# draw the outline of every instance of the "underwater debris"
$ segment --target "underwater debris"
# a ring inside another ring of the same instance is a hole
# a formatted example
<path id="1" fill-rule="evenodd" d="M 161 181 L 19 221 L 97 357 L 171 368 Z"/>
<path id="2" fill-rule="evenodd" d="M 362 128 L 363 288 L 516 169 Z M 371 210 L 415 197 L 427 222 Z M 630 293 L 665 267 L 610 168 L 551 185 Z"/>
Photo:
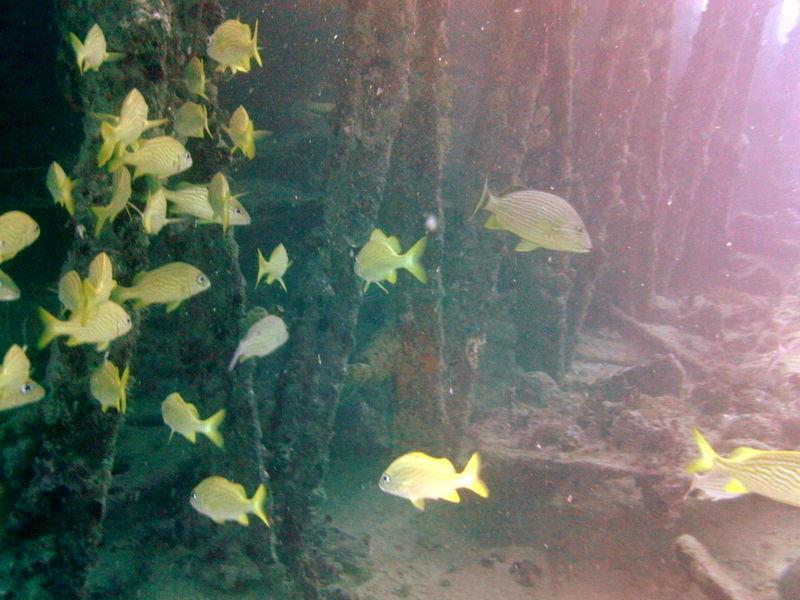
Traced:
<path id="1" fill-rule="evenodd" d="M 489 491 L 480 476 L 481 462 L 479 452 L 474 452 L 461 473 L 457 472 L 451 461 L 445 458 L 434 458 L 422 452 L 410 452 L 394 460 L 380 477 L 379 488 L 386 493 L 408 499 L 418 510 L 425 510 L 425 499 L 441 499 L 456 503 L 461 501 L 457 490 L 461 488 L 469 489 L 485 499 L 489 496 Z"/>
<path id="2" fill-rule="evenodd" d="M 427 275 L 420 260 L 427 246 L 427 235 L 420 239 L 404 254 L 402 254 L 399 240 L 393 236 L 387 236 L 379 229 L 374 229 L 368 242 L 364 245 L 356 256 L 354 269 L 356 274 L 366 281 L 364 288 L 365 293 L 368 289 L 371 283 L 377 284 L 383 291 L 388 293 L 380 282 L 385 280 L 393 284 L 397 282 L 397 270 L 402 268 L 406 270 L 422 283 L 428 283 Z"/>

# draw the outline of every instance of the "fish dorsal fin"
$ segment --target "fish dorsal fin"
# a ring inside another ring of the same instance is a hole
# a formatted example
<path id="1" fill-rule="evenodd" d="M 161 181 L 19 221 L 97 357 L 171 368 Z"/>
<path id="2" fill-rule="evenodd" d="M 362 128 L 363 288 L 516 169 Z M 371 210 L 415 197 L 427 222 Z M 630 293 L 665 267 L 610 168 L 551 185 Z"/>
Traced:
<path id="1" fill-rule="evenodd" d="M 417 498 L 413 499 L 409 499 L 415 507 L 420 510 L 425 510 L 425 499 L 423 498 Z"/>
<path id="2" fill-rule="evenodd" d="M 23 384 L 28 380 L 30 367 L 30 363 L 23 349 L 19 345 L 13 344 L 6 353 L 0 371 L 0 376 L 4 382 L 12 386 L 17 387 Z"/>
<path id="3" fill-rule="evenodd" d="M 438 458 L 432 457 L 423 452 L 416 451 L 408 454 L 406 458 L 413 461 L 417 460 L 439 468 L 448 473 L 455 473 L 456 471 L 452 462 L 446 458 Z"/>
<path id="4" fill-rule="evenodd" d="M 749 459 L 761 455 L 766 451 L 748 447 L 739 447 L 734 449 L 727 458 L 728 460 L 737 461 L 741 461 Z"/>
<path id="5" fill-rule="evenodd" d="M 192 416 L 196 419 L 200 420 L 199 413 L 197 407 L 193 404 L 190 403 L 186 403 L 187 409 Z"/>
<path id="6" fill-rule="evenodd" d="M 516 192 L 524 191 L 528 189 L 526 186 L 518 183 L 511 183 L 498 193 L 497 196 L 501 198 Z"/>
<path id="7" fill-rule="evenodd" d="M 401 246 L 398 238 L 394 236 L 388 236 L 386 240 L 387 245 L 398 254 L 401 254 Z"/>
<path id="8" fill-rule="evenodd" d="M 443 499 L 450 502 L 456 503 L 460 503 L 460 497 L 457 490 L 453 490 L 440 497 Z"/>
<path id="9" fill-rule="evenodd" d="M 66 308 L 73 311 L 79 308 L 81 304 L 83 289 L 80 277 L 77 272 L 73 270 L 64 275 L 59 282 L 58 289 L 59 299 Z"/>
<path id="10" fill-rule="evenodd" d="M 370 241 L 378 241 L 388 243 L 388 237 L 380 228 L 375 228 L 372 232 L 370 236 Z"/>
<path id="11" fill-rule="evenodd" d="M 745 494 L 749 493 L 749 491 L 742 482 L 732 477 L 725 486 L 724 491 L 730 494 Z"/>

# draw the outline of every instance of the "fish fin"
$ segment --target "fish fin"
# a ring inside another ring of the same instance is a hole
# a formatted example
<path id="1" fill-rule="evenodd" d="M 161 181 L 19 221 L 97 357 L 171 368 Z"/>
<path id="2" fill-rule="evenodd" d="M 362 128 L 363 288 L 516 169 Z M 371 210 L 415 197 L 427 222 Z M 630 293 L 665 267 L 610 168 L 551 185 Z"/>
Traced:
<path id="1" fill-rule="evenodd" d="M 269 527 L 270 527 L 270 523 L 264 510 L 265 500 L 266 502 L 267 489 L 263 483 L 258 486 L 258 487 L 252 499 L 252 511 L 257 517 Z"/>
<path id="2" fill-rule="evenodd" d="M 701 456 L 690 463 L 687 467 L 687 472 L 691 474 L 708 472 L 714 468 L 715 460 L 719 457 L 699 430 L 695 428 L 693 431 L 693 437 L 699 449 Z"/>
<path id="3" fill-rule="evenodd" d="M 451 502 L 456 503 L 460 503 L 460 497 L 457 490 L 453 490 L 440 497 L 442 499 Z"/>
<path id="4" fill-rule="evenodd" d="M 468 220 L 472 220 L 474 218 L 478 211 L 485 207 L 492 198 L 492 194 L 489 188 L 488 181 L 488 174 L 485 178 L 483 189 L 480 198 L 471 215 Z"/>
<path id="5" fill-rule="evenodd" d="M 102 342 L 101 342 L 96 345 L 96 350 L 99 352 L 103 352 L 107 350 L 109 348 L 110 342 L 106 341 Z"/>
<path id="6" fill-rule="evenodd" d="M 389 283 L 394 284 L 397 282 L 397 272 L 398 271 L 394 270 L 387 275 L 386 279 Z"/>
<path id="7" fill-rule="evenodd" d="M 130 367 L 126 366 L 121 376 L 120 381 L 120 396 L 119 400 L 120 412 L 125 413 L 127 409 L 127 388 L 130 376 Z"/>
<path id="8" fill-rule="evenodd" d="M 90 209 L 94 215 L 97 220 L 95 225 L 94 234 L 95 238 L 98 238 L 104 227 L 107 220 L 107 208 L 104 206 L 91 206 Z"/>
<path id="9" fill-rule="evenodd" d="M 187 438 L 185 439 L 189 440 L 192 444 L 196 443 L 196 433 L 195 431 L 191 431 L 183 435 Z"/>
<path id="10" fill-rule="evenodd" d="M 476 450 L 472 455 L 462 473 L 465 480 L 464 486 L 484 498 L 489 497 L 489 491 L 486 485 L 480 477 L 481 460 L 478 452 Z"/>
<path id="11" fill-rule="evenodd" d="M 168 313 L 172 312 L 178 308 L 181 304 L 183 300 L 176 300 L 178 301 L 171 302 L 166 305 L 166 312 Z"/>
<path id="12" fill-rule="evenodd" d="M 101 404 L 101 412 L 105 414 L 107 412 L 108 408 L 108 406 L 104 404 Z"/>
<path id="13" fill-rule="evenodd" d="M 387 289 L 379 282 L 374 282 L 377 286 L 387 294 L 389 293 Z M 366 287 L 368 287 L 369 283 L 365 286 L 365 290 L 366 292 Z"/>
<path id="14" fill-rule="evenodd" d="M 249 519 L 246 513 L 243 513 L 235 520 L 239 523 L 244 526 L 249 526 Z"/>
<path id="15" fill-rule="evenodd" d="M 97 166 L 101 167 L 107 163 L 113 157 L 117 145 L 117 141 L 114 136 L 115 131 L 113 126 L 108 122 L 103 121 L 100 130 L 103 141 L 97 156 Z"/>
<path id="16" fill-rule="evenodd" d="M 125 53 L 115 52 L 106 52 L 104 56 L 104 61 L 109 62 L 113 62 L 121 60 L 125 58 Z"/>
<path id="17" fill-rule="evenodd" d="M 382 230 L 376 227 L 372 232 L 370 236 L 370 241 L 377 241 L 381 242 L 388 243 L 388 238 Z"/>
<path id="18" fill-rule="evenodd" d="M 515 248 L 515 252 L 526 252 L 531 251 L 541 246 L 537 244 L 526 240 L 521 240 Z"/>
<path id="19" fill-rule="evenodd" d="M 171 429 L 169 438 L 168 439 L 168 444 L 172 442 L 171 441 L 173 438 L 175 431 L 174 429 Z"/>
<path id="20" fill-rule="evenodd" d="M 222 448 L 224 445 L 224 440 L 222 434 L 217 430 L 227 414 L 224 408 L 204 421 L 204 433 L 217 447 Z"/>
<path id="21" fill-rule="evenodd" d="M 396 236 L 389 236 L 385 238 L 385 242 L 391 249 L 395 251 L 398 255 L 401 254 L 401 246 L 399 240 Z"/>
<path id="22" fill-rule="evenodd" d="M 57 325 L 59 322 L 57 318 L 43 308 L 39 306 L 38 311 L 41 320 L 44 326 L 44 330 L 42 333 L 37 345 L 40 350 L 47 347 L 58 334 L 56 330 Z"/>
<path id="23" fill-rule="evenodd" d="M 424 511 L 425 509 L 425 499 L 423 498 L 417 498 L 413 499 L 409 499 L 415 507 L 420 510 Z"/>
<path id="24" fill-rule="evenodd" d="M 277 278 L 277 280 L 283 289 L 284 291 L 285 292 L 289 293 L 288 292 L 286 285 L 283 279 L 284 278 Z"/>
<path id="25" fill-rule="evenodd" d="M 742 461 L 760 455 L 765 451 L 749 447 L 738 447 L 731 452 L 727 457 L 728 460 L 738 461 Z"/>
<path id="26" fill-rule="evenodd" d="M 272 132 L 267 130 L 254 130 L 253 133 L 253 137 L 255 141 L 265 138 L 272 135 Z"/>
<path id="27" fill-rule="evenodd" d="M 269 267 L 269 263 L 263 255 L 260 249 L 258 249 L 258 270 L 255 287 L 257 287 L 263 276 L 267 274 Z"/>
<path id="28" fill-rule="evenodd" d="M 725 485 L 724 490 L 726 493 L 735 494 L 745 494 L 749 493 L 749 491 L 742 482 L 732 477 Z"/>
<path id="29" fill-rule="evenodd" d="M 85 73 L 84 72 L 84 67 L 83 65 L 85 57 L 85 51 L 83 43 L 74 33 L 70 32 L 69 37 L 71 45 L 76 55 L 76 59 L 77 65 L 81 74 Z"/>
<path id="30" fill-rule="evenodd" d="M 427 244 L 427 235 L 418 240 L 404 255 L 407 258 L 408 262 L 405 268 L 419 281 L 424 284 L 428 282 L 428 278 L 424 268 L 420 261 L 421 258 L 425 251 Z"/>
<path id="31" fill-rule="evenodd" d="M 234 369 L 240 357 L 239 349 L 238 347 L 228 366 L 228 370 L 231 371 Z"/>
<path id="32" fill-rule="evenodd" d="M 501 225 L 497 219 L 496 215 L 492 214 L 487 220 L 484 224 L 484 228 L 492 230 L 504 230 L 505 228 Z"/>
<path id="33" fill-rule="evenodd" d="M 252 42 L 252 56 L 260 67 L 263 66 L 261 57 L 259 52 L 259 48 L 257 44 L 258 32 L 258 20 L 256 20 Z"/>

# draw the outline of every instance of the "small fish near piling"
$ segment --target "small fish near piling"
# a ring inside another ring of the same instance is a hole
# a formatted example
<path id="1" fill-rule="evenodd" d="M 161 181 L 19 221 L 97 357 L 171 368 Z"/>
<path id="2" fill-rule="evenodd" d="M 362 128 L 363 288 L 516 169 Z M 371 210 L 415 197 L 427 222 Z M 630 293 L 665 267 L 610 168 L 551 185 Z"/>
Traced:
<path id="1" fill-rule="evenodd" d="M 244 526 L 249 526 L 248 514 L 253 514 L 269 527 L 270 523 L 264 510 L 267 490 L 264 485 L 260 484 L 252 498 L 247 498 L 246 492 L 243 486 L 219 476 L 211 476 L 199 483 L 192 492 L 190 498 L 190 504 L 198 512 L 210 518 L 217 524 L 222 524 L 228 521 L 235 521 Z"/>

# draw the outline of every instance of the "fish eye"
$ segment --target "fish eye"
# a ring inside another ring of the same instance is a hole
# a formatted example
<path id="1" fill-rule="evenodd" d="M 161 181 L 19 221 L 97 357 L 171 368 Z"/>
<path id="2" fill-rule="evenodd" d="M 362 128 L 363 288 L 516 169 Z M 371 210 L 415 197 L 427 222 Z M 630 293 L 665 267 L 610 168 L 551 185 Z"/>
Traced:
<path id="1" fill-rule="evenodd" d="M 235 208 L 234 209 L 234 214 L 239 215 L 242 213 L 241 209 L 237 207 Z"/>
<path id="2" fill-rule="evenodd" d="M 390 477 L 386 474 L 384 473 L 381 478 L 381 482 L 385 484 L 388 484 L 390 481 Z"/>
<path id="3" fill-rule="evenodd" d="M 127 325 L 131 325 L 132 323 L 131 318 L 128 316 L 126 316 L 125 320 L 125 324 Z"/>
<path id="4" fill-rule="evenodd" d="M 197 498 L 197 493 L 194 491 L 192 491 L 190 497 L 192 500 L 196 500 Z"/>
<path id="5" fill-rule="evenodd" d="M 578 226 L 576 230 L 577 230 L 578 233 L 583 233 L 584 231 L 584 227 L 582 226 Z"/>
<path id="6" fill-rule="evenodd" d="M 199 274 L 201 275 L 198 275 L 196 280 L 199 285 L 204 285 L 207 283 L 207 279 L 204 274 Z"/>
<path id="7" fill-rule="evenodd" d="M 20 387 L 20 391 L 22 394 L 26 394 L 30 393 L 33 389 L 33 386 L 29 383 L 25 383 Z"/>

